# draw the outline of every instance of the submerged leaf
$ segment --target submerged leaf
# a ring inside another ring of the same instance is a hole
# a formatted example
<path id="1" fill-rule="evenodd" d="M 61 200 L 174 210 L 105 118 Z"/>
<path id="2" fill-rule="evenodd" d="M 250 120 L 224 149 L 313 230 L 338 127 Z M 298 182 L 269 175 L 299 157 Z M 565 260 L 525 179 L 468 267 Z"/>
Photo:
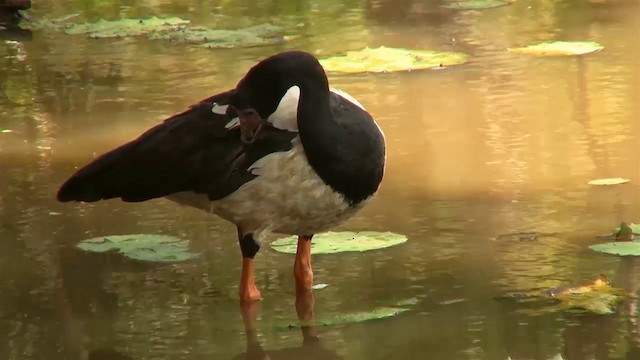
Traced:
<path id="1" fill-rule="evenodd" d="M 319 60 L 325 70 L 329 72 L 354 73 L 375 72 L 391 72 L 417 70 L 443 67 L 462 64 L 467 61 L 468 55 L 458 52 L 442 52 L 427 50 L 417 50 L 394 48 L 390 48 L 381 46 L 373 49 L 368 47 L 357 51 L 349 51 L 345 54 Z"/>
<path id="2" fill-rule="evenodd" d="M 164 235 L 136 234 L 132 235 L 118 235 L 98 237 L 84 240 L 77 244 L 77 247 L 85 251 L 92 252 L 101 252 L 116 251 L 129 258 L 136 260 L 155 262 L 174 262 L 183 261 L 197 257 L 200 254 L 190 253 L 187 242 L 178 238 Z"/>
<path id="3" fill-rule="evenodd" d="M 384 319 L 396 316 L 400 314 L 411 310 L 411 307 L 418 303 L 418 298 L 410 298 L 398 301 L 394 305 L 381 307 L 368 311 L 359 311 L 333 315 L 324 317 L 319 316 L 311 322 L 317 326 L 334 326 L 351 324 Z M 307 325 L 304 322 L 299 325 Z"/>
<path id="4" fill-rule="evenodd" d="M 393 317 L 399 314 L 410 310 L 409 308 L 395 307 L 383 307 L 372 310 L 374 311 L 368 311 L 356 312 L 338 315 L 327 319 L 322 319 L 315 321 L 315 324 L 319 326 L 332 326 L 350 324 L 382 319 Z"/>
<path id="5" fill-rule="evenodd" d="M 566 41 L 557 41 L 553 42 L 544 42 L 524 47 L 514 48 L 509 48 L 508 51 L 513 53 L 530 55 L 545 56 L 582 55 L 602 50 L 604 47 L 596 42 Z"/>
<path id="6" fill-rule="evenodd" d="M 365 231 L 361 232 L 330 232 L 318 234 L 313 237 L 313 241 L 311 249 L 311 254 L 329 254 L 341 252 L 360 252 L 385 248 L 403 243 L 408 240 L 406 236 L 390 232 L 382 232 Z M 297 249 L 297 237 L 293 236 L 276 240 L 271 243 L 271 247 L 278 252 L 290 254 L 295 254 Z"/>
<path id="7" fill-rule="evenodd" d="M 541 304 L 549 300 L 558 301 L 554 304 L 537 310 L 526 310 L 526 312 L 531 314 L 538 313 L 543 313 L 573 309 L 585 310 L 592 313 L 599 314 L 609 314 L 613 313 L 616 305 L 625 298 L 625 292 L 623 289 L 612 287 L 606 275 L 600 275 L 596 280 L 589 283 L 575 286 L 563 287 L 555 288 L 542 291 L 534 291 L 527 293 L 520 293 L 518 297 L 509 297 L 518 300 L 524 300 L 530 304 L 535 300 Z"/>
<path id="8" fill-rule="evenodd" d="M 241 29 L 232 30 L 228 29 L 211 29 L 200 27 L 186 28 L 173 31 L 161 32 L 154 33 L 149 36 L 150 39 L 159 39 L 201 44 L 201 46 L 212 48 L 229 48 L 265 45 L 283 42 L 284 38 L 281 34 L 281 29 L 276 26 L 268 24 L 264 24 Z"/>
<path id="9" fill-rule="evenodd" d="M 621 242 L 612 242 L 600 244 L 592 245 L 588 247 L 597 252 L 621 256 L 640 256 L 640 242 L 636 241 L 623 241 Z"/>
<path id="10" fill-rule="evenodd" d="M 190 20 L 184 20 L 176 17 L 166 18 L 151 17 L 147 19 L 130 19 L 108 20 L 100 20 L 94 23 L 88 23 L 74 24 L 64 29 L 66 34 L 85 34 L 92 38 L 108 38 L 134 36 L 142 35 L 156 32 L 160 32 L 174 30 L 184 25 L 189 24 Z"/>
<path id="11" fill-rule="evenodd" d="M 510 5 L 510 2 L 498 0 L 468 0 L 466 1 L 459 1 L 444 5 L 442 7 L 451 9 L 468 10 L 474 10 L 489 9 L 501 7 L 505 6 Z"/>
<path id="12" fill-rule="evenodd" d="M 614 313 L 616 304 L 625 298 L 619 294 L 603 291 L 594 291 L 578 294 L 571 294 L 558 297 L 563 303 L 566 308 L 573 309 L 582 309 L 596 314 L 605 315 Z"/>
<path id="13" fill-rule="evenodd" d="M 599 186 L 606 185 L 617 185 L 626 183 L 630 181 L 629 179 L 619 178 L 606 178 L 604 179 L 600 179 L 592 180 L 587 183 L 590 185 L 601 185 Z"/>

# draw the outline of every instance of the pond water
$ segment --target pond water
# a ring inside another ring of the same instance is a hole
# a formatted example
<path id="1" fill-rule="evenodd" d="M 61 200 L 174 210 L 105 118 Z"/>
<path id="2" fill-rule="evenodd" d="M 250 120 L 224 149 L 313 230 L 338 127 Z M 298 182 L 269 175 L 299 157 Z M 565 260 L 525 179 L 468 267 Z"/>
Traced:
<path id="1" fill-rule="evenodd" d="M 229 27 L 276 23 L 286 27 L 292 39 L 282 44 L 220 50 L 142 38 L 94 39 L 35 29 L 31 41 L 0 43 L 0 145 L 0 359 L 401 359 L 640 359 L 640 317 L 635 296 L 640 288 L 640 260 L 598 254 L 587 248 L 624 221 L 640 223 L 640 0 L 516 0 L 512 5 L 483 11 L 452 11 L 441 8 L 445 1 L 390 0 L 272 1 L 53 1 L 37 1 L 28 13 L 32 20 L 78 14 L 74 22 L 122 17 L 179 16 L 199 25 Z M 56 189 L 76 167 L 203 98 L 233 86 L 254 62 L 278 51 L 297 47 L 321 55 L 378 45 L 460 51 L 471 55 L 468 64 L 444 69 L 391 74 L 330 76 L 331 84 L 352 94 L 373 114 L 385 132 L 389 151 L 386 177 L 378 197 L 340 230 L 396 231 L 410 237 L 406 244 L 374 252 L 314 256 L 315 281 L 329 286 L 314 292 L 317 319 L 391 306 L 405 299 L 417 299 L 409 311 L 384 320 L 315 328 L 320 344 L 303 343 L 303 333 L 297 324 L 291 255 L 276 253 L 265 245 L 257 257 L 257 281 L 264 296 L 259 308 L 243 309 L 257 320 L 255 331 L 246 331 L 236 294 L 241 263 L 234 226 L 212 216 L 162 200 L 131 204 L 114 200 L 95 204 L 59 204 L 54 199 Z M 549 288 L 593 279 L 602 273 L 633 295 L 607 316 L 495 300 L 505 293 Z M 74 247 L 78 241 L 102 234 L 166 234 L 188 239 L 201 256 L 193 261 L 167 265 L 141 264 L 118 256 L 83 253 Z M 579 57 L 533 57 L 507 53 L 506 48 L 547 40 L 594 40 L 606 46 L 603 51 Z M 605 187 L 588 186 L 590 179 L 627 177 L 628 184 Z M 526 231 L 548 234 L 531 239 L 500 235 Z"/>

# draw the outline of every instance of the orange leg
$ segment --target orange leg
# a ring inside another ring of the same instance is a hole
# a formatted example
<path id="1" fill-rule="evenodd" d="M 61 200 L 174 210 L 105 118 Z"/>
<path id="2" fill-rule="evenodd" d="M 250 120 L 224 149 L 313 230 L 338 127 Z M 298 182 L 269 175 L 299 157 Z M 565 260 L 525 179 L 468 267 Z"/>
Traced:
<path id="1" fill-rule="evenodd" d="M 257 288 L 255 283 L 254 266 L 254 260 L 251 258 L 243 258 L 242 270 L 241 277 L 239 293 L 241 303 L 242 302 L 250 302 L 257 301 L 261 299 L 261 293 Z"/>
<path id="2" fill-rule="evenodd" d="M 311 289 L 313 284 L 313 273 L 311 263 L 311 242 L 313 235 L 309 236 L 299 236 L 297 246 L 296 256 L 294 264 L 294 277 L 296 281 L 296 289 L 299 291 Z"/>
<path id="3" fill-rule="evenodd" d="M 260 247 L 251 234 L 243 234 L 241 230 L 238 227 L 238 234 L 240 246 L 242 254 L 242 270 L 239 291 L 240 302 L 250 302 L 260 300 L 261 296 L 260 292 L 257 288 L 255 283 L 254 266 L 254 258 Z"/>

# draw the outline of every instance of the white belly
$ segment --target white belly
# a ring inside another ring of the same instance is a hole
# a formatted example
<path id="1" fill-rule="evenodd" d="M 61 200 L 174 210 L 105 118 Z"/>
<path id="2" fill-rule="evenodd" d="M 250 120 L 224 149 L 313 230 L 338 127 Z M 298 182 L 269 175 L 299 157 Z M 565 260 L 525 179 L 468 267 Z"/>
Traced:
<path id="1" fill-rule="evenodd" d="M 170 196 L 169 199 L 185 205 L 193 206 L 214 213 L 239 226 L 246 233 L 254 232 L 254 237 L 259 239 L 272 232 L 296 235 L 309 235 L 328 230 L 348 219 L 364 206 L 363 202 L 354 207 L 350 207 L 342 196 L 324 183 L 308 163 L 298 137 L 292 141 L 293 146 L 290 151 L 270 154 L 254 163 L 249 170 L 257 177 L 226 197 L 215 201 L 209 201 L 206 196 L 193 193 L 181 193 Z"/>

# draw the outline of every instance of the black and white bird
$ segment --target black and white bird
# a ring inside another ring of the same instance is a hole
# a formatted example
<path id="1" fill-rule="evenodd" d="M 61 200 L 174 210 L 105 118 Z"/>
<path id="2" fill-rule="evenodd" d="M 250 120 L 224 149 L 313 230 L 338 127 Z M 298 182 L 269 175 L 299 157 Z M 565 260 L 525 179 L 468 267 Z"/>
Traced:
<path id="1" fill-rule="evenodd" d="M 205 99 L 148 130 L 137 138 L 100 156 L 71 176 L 59 189 L 57 199 L 63 202 L 74 201 L 91 202 L 118 197 L 127 202 L 138 202 L 164 197 L 181 204 L 195 207 L 217 215 L 236 225 L 243 260 L 239 294 L 240 300 L 245 302 L 261 299 L 255 284 L 253 260 L 265 236 L 272 232 L 299 236 L 294 270 L 297 289 L 310 289 L 313 282 L 311 262 L 311 240 L 314 234 L 329 230 L 353 216 L 377 193 L 384 174 L 386 155 L 384 134 L 371 116 L 358 101 L 346 93 L 329 87 L 327 76 L 319 61 L 311 54 L 301 51 L 287 51 L 269 57 L 255 64 L 233 89 Z"/>

